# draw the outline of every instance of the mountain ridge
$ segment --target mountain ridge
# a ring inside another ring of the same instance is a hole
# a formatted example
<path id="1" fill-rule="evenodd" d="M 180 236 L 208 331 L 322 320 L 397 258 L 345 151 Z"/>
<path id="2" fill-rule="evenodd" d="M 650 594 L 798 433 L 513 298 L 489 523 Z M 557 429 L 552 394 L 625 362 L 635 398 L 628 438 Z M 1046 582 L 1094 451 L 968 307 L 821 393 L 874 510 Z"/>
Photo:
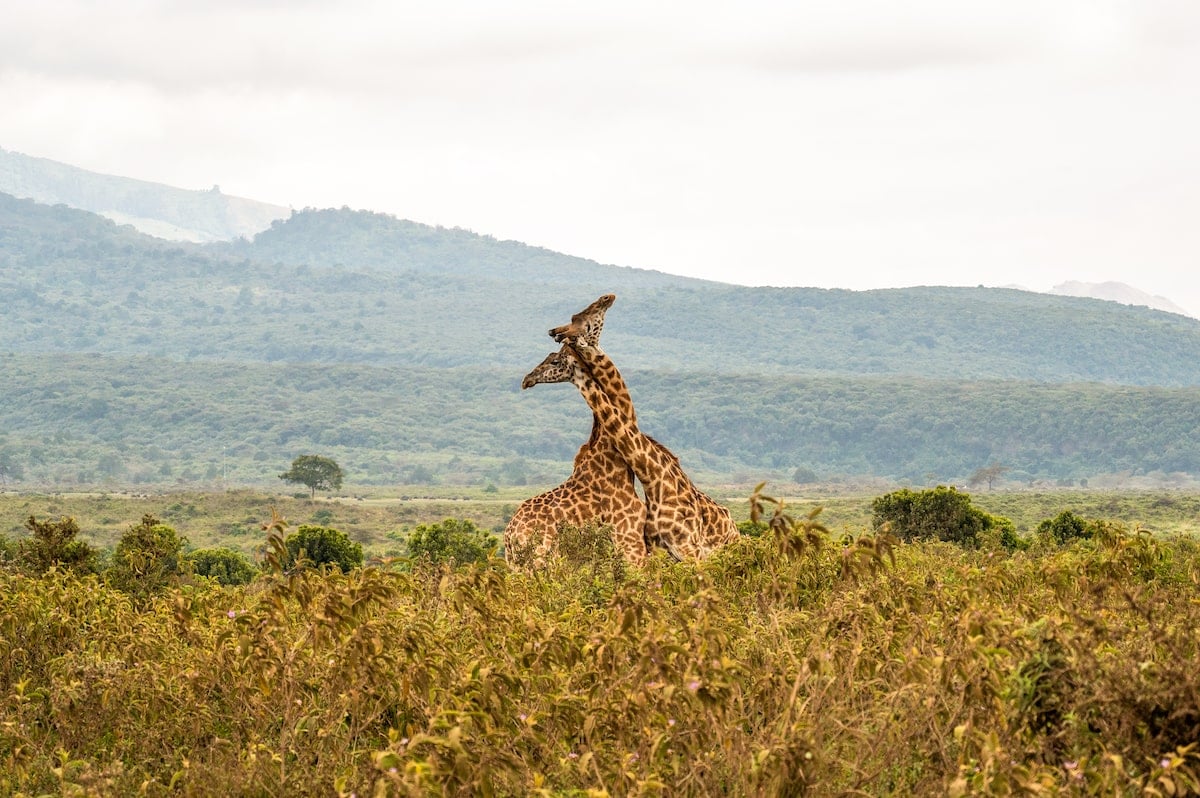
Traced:
<path id="1" fill-rule="evenodd" d="M 593 263 L 524 245 L 355 211 L 300 211 L 252 241 L 204 245 L 174 244 L 142 235 L 91 214 L 0 195 L 0 220 L 6 230 L 0 274 L 0 298 L 11 310 L 0 349 L 144 354 L 190 359 L 523 367 L 540 360 L 552 346 L 543 331 L 602 293 L 618 293 L 619 302 L 606 321 L 606 348 L 627 367 L 723 373 L 899 375 L 1177 386 L 1200 385 L 1200 320 L 1115 303 L 1002 289 L 933 287 L 863 291 L 805 288 L 749 288 Z M 321 228 L 344 223 L 349 233 L 313 235 L 312 224 Z"/>
<path id="2" fill-rule="evenodd" d="M 128 224 L 146 234 L 167 240 L 206 243 L 253 238 L 293 214 L 291 209 L 254 200 L 223 195 L 216 186 L 207 191 L 193 191 L 144 180 L 97 173 L 57 161 L 0 149 L 0 191 L 46 204 L 59 203 L 105 216 L 120 224 Z M 1092 283 L 1070 280 L 1042 293 L 1093 298 L 1147 307 L 1194 318 L 1200 318 L 1167 298 L 1151 294 L 1120 282 Z M 554 255 L 552 251 L 515 241 L 503 242 Z M 655 270 L 634 269 L 644 273 L 675 277 Z M 438 228 L 474 235 L 459 228 Z M 589 259 L 577 258 L 578 262 L 600 265 Z M 1003 286 L 1028 291 L 1024 286 Z M 385 216 L 371 211 L 360 212 Z"/>
<path id="3" fill-rule="evenodd" d="M 29 198 L 44 204 L 61 204 L 105 216 L 120 224 L 129 224 L 145 233 L 165 239 L 198 242 L 225 240 L 254 235 L 269 226 L 270 221 L 290 215 L 290 209 L 250 199 L 222 194 L 216 185 L 207 191 L 183 189 L 138 179 L 98 173 L 48 159 L 28 155 L 0 148 L 0 191 L 21 198 Z"/>

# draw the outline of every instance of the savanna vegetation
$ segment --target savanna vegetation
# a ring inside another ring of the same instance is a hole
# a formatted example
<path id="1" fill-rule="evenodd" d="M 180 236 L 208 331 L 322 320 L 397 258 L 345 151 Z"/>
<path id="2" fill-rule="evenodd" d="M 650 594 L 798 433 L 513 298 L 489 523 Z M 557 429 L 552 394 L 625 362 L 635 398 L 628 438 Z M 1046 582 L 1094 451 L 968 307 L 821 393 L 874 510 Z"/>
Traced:
<path id="1" fill-rule="evenodd" d="M 318 452 L 342 465 L 348 490 L 385 485 L 513 486 L 554 483 L 566 477 L 573 456 L 588 434 L 591 414 L 571 386 L 543 386 L 520 392 L 518 370 L 184 362 L 147 358 L 13 355 L 5 359 L 0 387 L 0 463 L 19 470 L 0 481 L 22 486 L 179 486 L 270 485 L 295 456 Z M 982 465 L 998 460 L 1009 467 L 997 484 L 1063 483 L 1145 479 L 1151 484 L 1187 486 L 1200 469 L 1200 389 L 1001 382 L 991 384 L 871 377 L 739 377 L 628 370 L 643 429 L 669 444 L 696 477 L 708 483 L 790 481 L 797 471 L 808 470 L 810 483 L 872 474 L 918 484 L 963 483 Z"/>
<path id="2" fill-rule="evenodd" d="M 1015 553 L 982 539 L 969 546 L 930 540 L 905 543 L 884 530 L 847 537 L 827 531 L 816 508 L 782 506 L 755 494 L 756 532 L 700 564 L 668 562 L 661 554 L 640 570 L 624 567 L 599 529 L 577 531 L 543 572 L 520 575 L 493 558 L 462 564 L 433 544 L 424 556 L 347 569 L 292 564 L 286 542 L 297 531 L 277 516 L 263 518 L 261 572 L 250 584 L 229 587 L 183 572 L 142 596 L 97 570 L 18 559 L 0 569 L 0 691 L 7 705 L 0 733 L 0 790 L 8 794 L 287 795 L 813 795 L 1200 794 L 1200 547 L 1193 538 L 1151 535 L 1119 522 L 1093 523 L 1093 534 L 1058 537 L 1053 530 L 1074 525 L 1058 513 Z M 125 535 L 148 550 L 170 553 L 156 518 L 144 519 Z M 460 522 L 425 526 L 426 543 L 471 537 L 479 529 Z"/>

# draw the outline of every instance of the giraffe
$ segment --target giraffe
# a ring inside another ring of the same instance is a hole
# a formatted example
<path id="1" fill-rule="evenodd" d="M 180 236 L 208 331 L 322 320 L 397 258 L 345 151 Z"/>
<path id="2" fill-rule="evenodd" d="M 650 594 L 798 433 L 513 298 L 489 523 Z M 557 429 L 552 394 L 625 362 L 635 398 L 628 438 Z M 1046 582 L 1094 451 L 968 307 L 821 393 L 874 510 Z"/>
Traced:
<path id="1" fill-rule="evenodd" d="M 612 437 L 617 449 L 643 486 L 647 507 L 646 538 L 648 545 L 665 547 L 675 559 L 702 558 L 739 537 L 739 533 L 727 509 L 699 490 L 683 470 L 676 456 L 638 428 L 634 406 L 623 378 L 607 355 L 585 337 L 586 330 L 574 317 L 571 323 L 551 330 L 550 335 L 569 348 L 579 364 L 572 378 L 600 422 L 601 429 Z"/>
<path id="2" fill-rule="evenodd" d="M 593 519 L 611 527 L 614 546 L 631 564 L 640 565 L 647 555 L 644 534 L 646 505 L 636 491 L 633 474 L 594 415 L 591 435 L 577 453 L 571 474 L 566 481 L 549 491 L 526 500 L 518 508 L 504 530 L 503 539 L 506 557 L 511 562 L 529 552 L 535 565 L 555 547 L 560 526 L 566 524 L 581 527 Z M 572 372 L 579 368 L 566 345 L 549 355 L 522 380 L 522 390 L 538 384 L 570 381 Z M 580 338 L 592 342 L 597 341 L 603 326 L 604 314 L 616 298 L 612 295 L 605 295 L 571 318 L 581 331 Z"/>

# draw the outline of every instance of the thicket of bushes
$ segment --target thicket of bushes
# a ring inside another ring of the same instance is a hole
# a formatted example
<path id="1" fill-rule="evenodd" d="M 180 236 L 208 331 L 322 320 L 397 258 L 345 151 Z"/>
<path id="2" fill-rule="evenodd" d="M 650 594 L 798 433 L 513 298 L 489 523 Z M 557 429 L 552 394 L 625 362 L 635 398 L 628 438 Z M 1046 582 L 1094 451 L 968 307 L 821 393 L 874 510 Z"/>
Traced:
<path id="1" fill-rule="evenodd" d="M 814 795 L 1200 793 L 1200 601 L 1200 551 L 1191 539 L 1163 541 L 1107 523 L 1091 537 L 1014 553 L 935 542 L 902 543 L 885 534 L 832 544 L 813 515 L 796 521 L 780 508 L 758 530 L 700 564 L 674 564 L 657 555 L 642 569 L 624 568 L 599 529 L 568 534 L 563 555 L 535 574 L 516 574 L 494 559 L 463 566 L 415 561 L 411 570 L 285 568 L 286 538 L 275 524 L 268 571 L 250 584 L 227 589 L 208 581 L 170 586 L 141 603 L 95 574 L 54 567 L 40 575 L 0 570 L 0 692 L 7 708 L 0 732 L 0 792 L 24 794 L 525 795 L 575 794 Z"/>

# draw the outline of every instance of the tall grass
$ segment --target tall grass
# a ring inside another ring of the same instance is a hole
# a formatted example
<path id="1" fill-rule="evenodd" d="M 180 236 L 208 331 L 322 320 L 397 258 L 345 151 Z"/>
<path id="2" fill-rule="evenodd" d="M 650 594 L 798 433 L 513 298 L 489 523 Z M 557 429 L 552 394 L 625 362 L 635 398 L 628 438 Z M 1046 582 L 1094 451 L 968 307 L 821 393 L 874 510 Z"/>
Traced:
<path id="1" fill-rule="evenodd" d="M 599 530 L 582 530 L 542 572 L 522 575 L 495 561 L 458 568 L 417 563 L 341 572 L 274 569 L 249 586 L 183 585 L 138 606 L 94 575 L 0 573 L 0 793 L 31 795 L 814 795 L 1197 794 L 1200 785 L 1200 550 L 1189 540 L 1160 541 L 1113 524 L 1094 539 L 1016 554 L 878 539 L 832 542 L 812 517 L 775 523 L 697 565 L 654 558 L 642 569 L 624 568 Z"/>

